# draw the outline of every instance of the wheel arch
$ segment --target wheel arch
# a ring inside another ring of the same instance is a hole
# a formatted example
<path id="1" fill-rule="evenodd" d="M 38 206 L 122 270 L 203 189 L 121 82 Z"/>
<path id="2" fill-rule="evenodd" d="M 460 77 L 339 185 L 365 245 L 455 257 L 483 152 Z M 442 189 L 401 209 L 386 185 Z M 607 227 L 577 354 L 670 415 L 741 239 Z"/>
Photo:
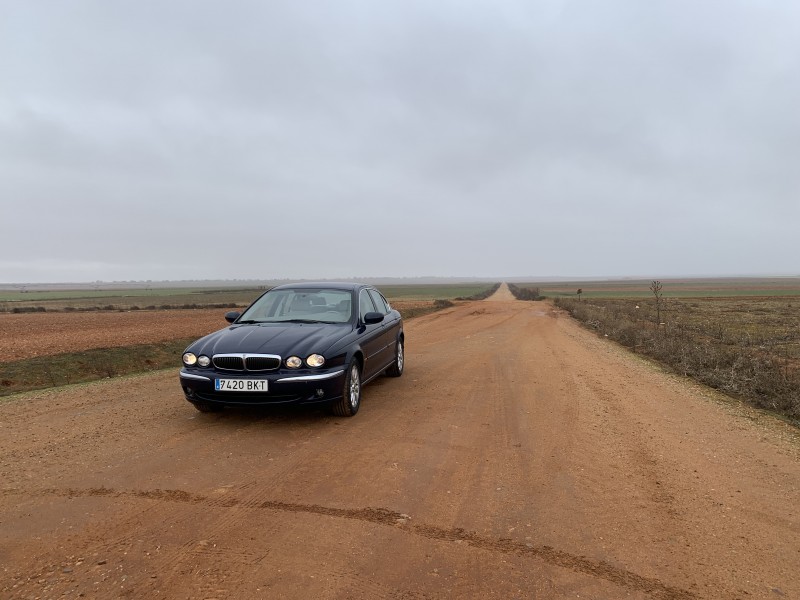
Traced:
<path id="1" fill-rule="evenodd" d="M 355 360 L 358 362 L 360 370 L 363 372 L 364 366 L 364 356 L 363 352 L 360 347 L 354 350 L 350 360 Z M 349 363 L 351 361 L 348 361 L 348 365 Z"/>

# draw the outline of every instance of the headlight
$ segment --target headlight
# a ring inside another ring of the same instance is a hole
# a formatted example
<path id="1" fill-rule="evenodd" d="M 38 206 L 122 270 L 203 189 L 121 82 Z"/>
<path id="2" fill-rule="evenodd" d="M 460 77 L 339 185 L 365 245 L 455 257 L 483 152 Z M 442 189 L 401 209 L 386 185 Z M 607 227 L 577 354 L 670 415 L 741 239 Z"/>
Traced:
<path id="1" fill-rule="evenodd" d="M 209 357 L 204 355 L 201 355 L 197 360 L 198 365 L 202 367 L 208 367 L 211 361 Z"/>
<path id="2" fill-rule="evenodd" d="M 285 363 L 288 368 L 300 368 L 302 365 L 302 360 L 298 357 L 292 356 L 286 359 Z"/>
<path id="3" fill-rule="evenodd" d="M 182 356 L 183 361 L 186 366 L 192 366 L 196 364 L 197 362 L 197 357 L 192 353 L 187 352 Z"/>
<path id="4" fill-rule="evenodd" d="M 321 367 L 325 363 L 325 359 L 322 355 L 316 354 L 312 354 L 306 359 L 306 363 L 311 367 Z"/>

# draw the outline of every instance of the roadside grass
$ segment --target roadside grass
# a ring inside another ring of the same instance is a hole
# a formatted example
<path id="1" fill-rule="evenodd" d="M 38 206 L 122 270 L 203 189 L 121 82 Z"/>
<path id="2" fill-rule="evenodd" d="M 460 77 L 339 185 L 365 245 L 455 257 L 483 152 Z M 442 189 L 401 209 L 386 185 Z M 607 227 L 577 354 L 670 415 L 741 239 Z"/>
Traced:
<path id="1" fill-rule="evenodd" d="M 171 367 L 179 368 L 182 352 L 195 338 L 191 338 L 151 344 L 134 345 L 125 347 L 92 349 L 80 352 L 60 354 L 4 363 L 0 363 L 0 397 L 7 396 L 21 392 L 86 382 L 132 374 L 165 369 Z"/>
<path id="2" fill-rule="evenodd" d="M 728 298 L 732 297 L 789 296 L 800 296 L 800 277 L 769 277 L 765 278 L 712 278 L 680 279 L 660 279 L 664 286 L 663 292 L 664 298 L 709 298 L 713 297 Z M 649 289 L 652 280 L 638 279 L 630 280 L 586 281 L 529 283 L 517 284 L 521 287 L 538 287 L 543 295 L 552 298 L 575 298 L 577 290 L 581 289 L 583 299 L 608 298 L 651 298 L 652 294 Z"/>
<path id="3" fill-rule="evenodd" d="M 655 299 L 606 299 L 584 296 L 584 300 L 556 298 L 555 303 L 589 328 L 637 352 L 657 360 L 679 374 L 690 377 L 725 393 L 784 416 L 796 424 L 800 424 L 800 299 L 789 296 L 678 298 L 663 299 L 660 322 L 656 317 Z"/>

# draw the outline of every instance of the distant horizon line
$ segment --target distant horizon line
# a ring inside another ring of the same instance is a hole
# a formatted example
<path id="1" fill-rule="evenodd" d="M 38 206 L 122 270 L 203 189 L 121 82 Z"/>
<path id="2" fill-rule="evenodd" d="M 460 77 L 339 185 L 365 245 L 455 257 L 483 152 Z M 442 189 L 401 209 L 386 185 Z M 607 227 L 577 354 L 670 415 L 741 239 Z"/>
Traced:
<path id="1" fill-rule="evenodd" d="M 226 278 L 139 280 L 45 281 L 19 282 L 0 282 L 0 288 L 7 289 L 33 287 L 40 288 L 50 286 L 61 288 L 67 286 L 92 287 L 111 286 L 118 287 L 127 285 L 138 287 L 154 285 L 160 287 L 167 285 L 214 284 L 229 286 L 244 284 L 251 285 L 262 285 L 280 282 L 337 281 L 394 282 L 506 282 L 543 283 L 638 281 L 661 280 L 665 281 L 759 279 L 800 279 L 800 274 L 707 274 L 705 275 L 669 275 L 655 276 L 633 275 L 579 276 L 534 276 L 530 275 L 500 276 L 400 276 L 301 278 L 282 277 L 278 278 Z"/>

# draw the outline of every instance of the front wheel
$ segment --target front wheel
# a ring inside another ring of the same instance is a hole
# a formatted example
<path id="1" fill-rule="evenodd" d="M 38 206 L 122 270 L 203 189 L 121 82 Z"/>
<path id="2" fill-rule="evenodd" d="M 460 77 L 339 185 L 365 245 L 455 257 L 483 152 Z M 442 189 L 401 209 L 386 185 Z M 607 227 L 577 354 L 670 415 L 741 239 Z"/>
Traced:
<path id="1" fill-rule="evenodd" d="M 344 381 L 342 398 L 332 405 L 333 413 L 338 416 L 351 417 L 355 415 L 358 411 L 360 406 L 361 392 L 361 376 L 360 366 L 357 360 L 353 359 L 348 368 Z"/>
<path id="2" fill-rule="evenodd" d="M 402 338 L 397 340 L 396 349 L 396 355 L 394 363 L 386 370 L 386 374 L 393 377 L 399 377 L 402 375 L 404 366 L 404 343 Z"/>

